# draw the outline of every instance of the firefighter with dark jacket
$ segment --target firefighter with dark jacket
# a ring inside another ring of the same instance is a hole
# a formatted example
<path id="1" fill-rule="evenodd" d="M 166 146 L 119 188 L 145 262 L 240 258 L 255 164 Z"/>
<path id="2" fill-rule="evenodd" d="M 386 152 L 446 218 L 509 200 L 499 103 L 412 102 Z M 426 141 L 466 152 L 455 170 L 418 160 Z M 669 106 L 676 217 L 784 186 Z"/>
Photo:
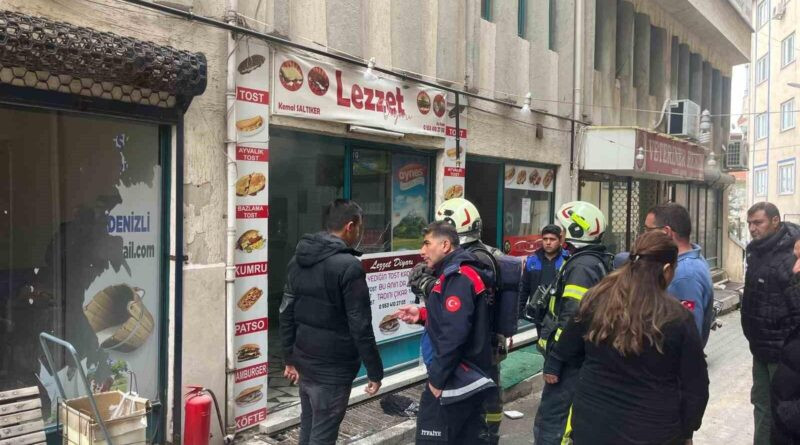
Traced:
<path id="1" fill-rule="evenodd" d="M 453 198 L 442 203 L 436 211 L 435 220 L 449 223 L 455 228 L 458 235 L 461 248 L 475 255 L 485 268 L 490 270 L 494 279 L 498 278 L 498 266 L 492 256 L 500 254 L 495 248 L 487 246 L 480 241 L 482 228 L 482 219 L 476 207 L 468 200 L 461 198 Z M 500 376 L 499 363 L 507 356 L 506 337 L 489 332 L 493 354 L 492 367 L 489 374 L 497 386 L 488 391 L 484 401 L 485 409 L 485 420 L 488 427 L 489 443 L 495 445 L 499 443 L 499 431 L 502 418 L 503 407 L 501 397 Z M 426 302 L 434 283 L 438 278 L 433 270 L 424 263 L 420 263 L 414 268 L 409 276 L 409 286 L 419 298 Z"/>
<path id="2" fill-rule="evenodd" d="M 435 221 L 426 228 L 421 254 L 428 267 L 432 269 L 437 277 L 423 307 L 411 305 L 400 308 L 396 313 L 397 318 L 407 323 L 424 323 L 425 329 L 421 343 L 423 357 L 428 373 L 428 383 L 422 393 L 417 421 L 416 443 L 488 444 L 483 404 L 488 389 L 496 386 L 489 376 L 492 366 L 489 309 L 485 296 L 488 287 L 494 283 L 490 272 L 474 255 L 459 247 L 459 237 L 454 227 L 447 222 Z"/>
<path id="3" fill-rule="evenodd" d="M 540 405 L 535 418 L 533 430 L 536 445 L 552 445 L 561 444 L 567 430 L 568 419 L 573 396 L 578 380 L 579 367 L 565 363 L 550 354 L 555 344 L 559 341 L 562 331 L 577 313 L 582 299 L 586 292 L 601 280 L 610 271 L 612 257 L 600 243 L 603 234 L 606 228 L 605 216 L 597 207 L 587 202 L 575 201 L 563 205 L 556 215 L 559 222 L 565 230 L 566 241 L 575 247 L 570 257 L 564 264 L 552 288 L 544 317 L 537 327 L 539 334 L 538 346 L 545 357 L 545 369 L 558 376 L 558 380 L 546 380 Z"/>

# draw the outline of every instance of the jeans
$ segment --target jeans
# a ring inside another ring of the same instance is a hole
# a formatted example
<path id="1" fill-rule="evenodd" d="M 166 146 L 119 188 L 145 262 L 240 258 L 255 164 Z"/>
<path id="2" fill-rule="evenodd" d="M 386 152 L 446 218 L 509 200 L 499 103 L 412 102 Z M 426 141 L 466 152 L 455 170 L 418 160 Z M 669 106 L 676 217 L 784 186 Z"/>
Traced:
<path id="1" fill-rule="evenodd" d="M 299 445 L 335 445 L 340 425 L 345 415 L 351 389 L 351 385 L 332 385 L 320 384 L 301 378 L 300 385 L 301 417 L 301 427 Z"/>
<path id="2" fill-rule="evenodd" d="M 488 391 L 483 391 L 467 399 L 447 405 L 442 405 L 439 399 L 435 398 L 426 384 L 420 400 L 420 409 L 417 417 L 416 444 L 436 444 L 471 445 L 487 444 L 488 437 L 483 404 Z"/>
<path id="3" fill-rule="evenodd" d="M 579 368 L 564 364 L 557 384 L 545 384 L 542 394 L 542 398 L 535 418 L 533 431 L 535 445 L 560 445 L 566 431 L 567 422 L 579 376 Z"/>
<path id="4" fill-rule="evenodd" d="M 754 438 L 754 445 L 770 445 L 770 439 L 772 422 L 770 388 L 771 382 L 778 365 L 775 363 L 767 363 L 759 361 L 754 356 L 752 369 L 753 383 L 751 394 L 751 402 L 754 406 L 754 419 L 755 423 Z"/>

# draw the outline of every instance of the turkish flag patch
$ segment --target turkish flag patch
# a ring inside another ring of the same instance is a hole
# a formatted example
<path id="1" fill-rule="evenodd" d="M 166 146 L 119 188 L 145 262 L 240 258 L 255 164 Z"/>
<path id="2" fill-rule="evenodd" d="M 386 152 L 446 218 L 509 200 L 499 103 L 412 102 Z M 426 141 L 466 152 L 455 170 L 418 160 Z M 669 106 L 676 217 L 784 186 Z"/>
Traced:
<path id="1" fill-rule="evenodd" d="M 693 312 L 695 308 L 695 302 L 692 301 L 682 300 L 681 303 L 686 309 Z"/>
<path id="2" fill-rule="evenodd" d="M 461 307 L 461 302 L 458 296 L 449 296 L 445 301 L 445 308 L 450 312 L 454 312 L 458 311 Z"/>

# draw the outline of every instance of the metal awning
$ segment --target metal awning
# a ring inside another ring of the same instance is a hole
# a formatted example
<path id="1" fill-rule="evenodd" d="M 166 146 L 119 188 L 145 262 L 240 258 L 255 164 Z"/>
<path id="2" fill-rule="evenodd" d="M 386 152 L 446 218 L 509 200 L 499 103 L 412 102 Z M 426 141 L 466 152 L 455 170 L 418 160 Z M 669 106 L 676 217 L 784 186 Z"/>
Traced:
<path id="1" fill-rule="evenodd" d="M 193 97 L 203 93 L 207 84 L 207 62 L 203 53 L 195 53 L 65 23 L 4 10 L 0 10 L 0 83 L 70 94 L 80 95 L 165 108 L 187 108 Z"/>

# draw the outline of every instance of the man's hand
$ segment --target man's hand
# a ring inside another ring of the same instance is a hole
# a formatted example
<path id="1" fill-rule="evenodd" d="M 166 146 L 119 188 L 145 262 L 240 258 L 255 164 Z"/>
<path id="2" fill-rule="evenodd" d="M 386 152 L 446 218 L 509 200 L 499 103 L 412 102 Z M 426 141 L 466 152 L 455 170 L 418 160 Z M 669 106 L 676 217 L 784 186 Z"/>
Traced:
<path id="1" fill-rule="evenodd" d="M 436 399 L 440 398 L 441 395 L 443 390 L 435 388 L 431 383 L 428 383 L 428 385 L 429 389 Z"/>
<path id="2" fill-rule="evenodd" d="M 294 366 L 290 365 L 286 365 L 285 368 L 284 373 L 284 377 L 294 384 L 298 383 L 300 377 L 298 372 Z"/>
<path id="3" fill-rule="evenodd" d="M 381 386 L 381 382 L 377 382 L 369 381 L 365 389 L 365 393 L 366 393 L 371 396 L 375 395 L 379 390 Z"/>
<path id="4" fill-rule="evenodd" d="M 416 264 L 411 271 L 408 278 L 408 285 L 414 294 L 423 296 L 423 297 L 427 298 L 436 280 L 433 269 L 429 268 L 424 262 Z"/>
<path id="5" fill-rule="evenodd" d="M 420 312 L 419 307 L 412 305 L 405 305 L 407 306 L 400 307 L 394 314 L 398 319 L 408 324 L 415 324 L 419 322 Z"/>
<path id="6" fill-rule="evenodd" d="M 546 383 L 549 384 L 556 384 L 559 382 L 559 378 L 557 375 L 549 374 L 544 374 L 543 376 Z"/>

